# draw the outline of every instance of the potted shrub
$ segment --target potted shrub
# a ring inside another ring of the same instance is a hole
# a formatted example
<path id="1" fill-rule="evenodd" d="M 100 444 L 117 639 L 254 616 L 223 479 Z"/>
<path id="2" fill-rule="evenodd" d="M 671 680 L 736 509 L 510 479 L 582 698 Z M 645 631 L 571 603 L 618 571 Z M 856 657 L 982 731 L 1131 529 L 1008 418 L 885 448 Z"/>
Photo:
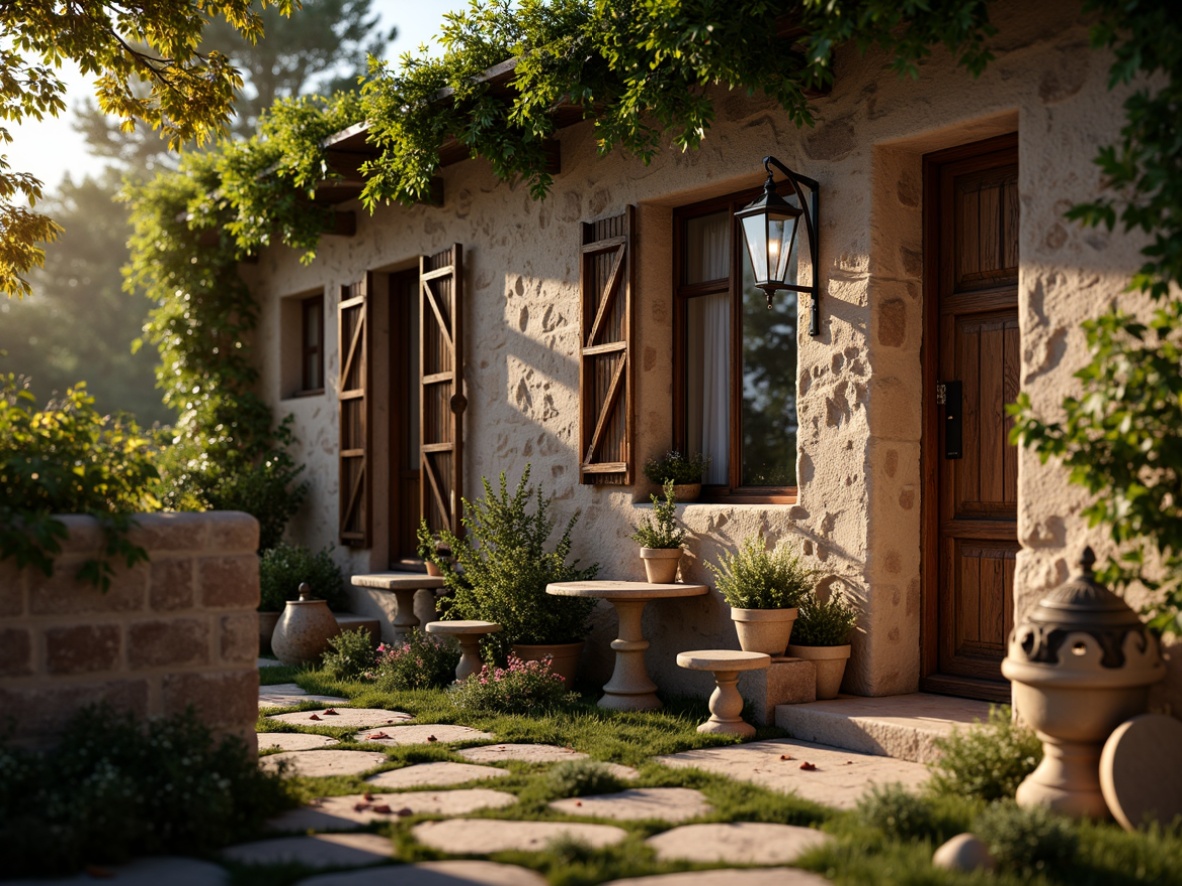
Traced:
<path id="1" fill-rule="evenodd" d="M 663 455 L 647 460 L 644 470 L 645 476 L 653 483 L 663 488 L 667 482 L 672 481 L 676 498 L 684 502 L 695 501 L 700 494 L 704 473 L 710 462 L 709 457 L 699 453 L 687 456 L 676 450 L 670 450 Z"/>
<path id="2" fill-rule="evenodd" d="M 549 515 L 550 501 L 544 497 L 541 489 L 529 486 L 530 467 L 528 463 L 514 492 L 509 494 L 505 474 L 500 474 L 499 493 L 483 477 L 484 497 L 475 501 L 463 500 L 463 522 L 467 533 L 461 538 L 444 529 L 439 536 L 452 552 L 452 560 L 440 563 L 451 596 L 439 600 L 443 620 L 474 619 L 499 623 L 503 630 L 485 640 L 497 660 L 504 664 L 511 648 L 522 660 L 536 660 L 550 654 L 553 658 L 553 670 L 572 682 L 596 600 L 547 595 L 545 586 L 554 582 L 593 579 L 599 568 L 595 565 L 584 568 L 566 561 L 572 544 L 571 535 L 579 515 L 573 515 L 552 547 L 548 544 L 556 523 Z"/>
<path id="3" fill-rule="evenodd" d="M 344 577 L 332 557 L 330 547 L 315 553 L 305 546 L 281 543 L 261 553 L 259 570 L 260 593 L 259 612 L 260 650 L 269 650 L 272 635 L 288 601 L 299 599 L 299 585 L 307 582 L 315 596 L 326 601 L 330 610 L 335 612 L 346 610 L 347 599 Z"/>
<path id="4" fill-rule="evenodd" d="M 644 564 L 648 581 L 652 583 L 670 583 L 676 580 L 678 565 L 682 551 L 681 547 L 687 532 L 677 525 L 675 484 L 670 479 L 663 484 L 664 500 L 659 499 L 656 494 L 650 496 L 653 507 L 653 515 L 646 515 L 631 537 L 641 545 L 640 556 Z"/>
<path id="5" fill-rule="evenodd" d="M 425 519 L 421 519 L 416 535 L 417 542 L 416 553 L 424 565 L 428 575 L 438 577 L 444 575 L 444 569 L 440 564 L 451 560 L 451 549 L 430 528 Z"/>
<path id="6" fill-rule="evenodd" d="M 758 535 L 745 538 L 736 554 L 723 554 L 717 566 L 711 563 L 706 564 L 716 578 L 716 586 L 731 608 L 741 648 L 745 651 L 761 652 L 774 656 L 782 656 L 789 641 L 797 614 L 797 607 L 812 589 L 815 571 L 806 567 L 797 555 L 783 544 L 769 551 L 764 537 Z"/>
<path id="7" fill-rule="evenodd" d="M 857 610 L 848 602 L 840 591 L 833 591 L 826 600 L 821 600 L 815 592 L 807 596 L 800 605 L 791 643 L 787 648 L 788 656 L 812 661 L 816 667 L 817 681 L 816 696 L 818 700 L 835 698 L 838 694 L 851 649 L 849 641 L 857 618 Z"/>

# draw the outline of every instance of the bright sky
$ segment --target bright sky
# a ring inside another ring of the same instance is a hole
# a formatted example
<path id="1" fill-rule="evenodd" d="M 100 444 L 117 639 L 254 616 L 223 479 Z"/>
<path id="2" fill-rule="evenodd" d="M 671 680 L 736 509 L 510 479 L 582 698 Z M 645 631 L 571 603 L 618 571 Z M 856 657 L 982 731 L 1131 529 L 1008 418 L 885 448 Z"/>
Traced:
<path id="1" fill-rule="evenodd" d="M 103 160 L 89 155 L 85 140 L 72 129 L 72 109 L 92 93 L 88 84 L 75 69 L 63 74 L 70 88 L 66 96 L 67 111 L 62 116 L 39 122 L 32 121 L 13 128 L 14 141 L 5 148 L 0 148 L 7 157 L 13 171 L 31 172 L 43 181 L 48 190 L 53 190 L 67 172 L 77 181 L 88 173 L 95 174 L 102 170 Z M 381 15 L 380 27 L 384 30 L 396 25 L 400 33 L 391 46 L 390 56 L 394 58 L 432 40 L 446 12 L 466 7 L 466 0 L 373 0 L 372 9 Z"/>

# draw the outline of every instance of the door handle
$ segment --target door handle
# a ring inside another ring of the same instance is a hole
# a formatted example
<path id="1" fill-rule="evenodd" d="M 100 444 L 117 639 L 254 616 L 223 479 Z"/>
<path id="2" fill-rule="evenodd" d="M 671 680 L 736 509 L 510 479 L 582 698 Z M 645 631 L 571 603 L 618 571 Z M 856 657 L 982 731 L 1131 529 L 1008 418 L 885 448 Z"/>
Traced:
<path id="1" fill-rule="evenodd" d="M 962 397 L 962 382 L 958 380 L 939 383 L 943 393 L 942 403 L 944 410 L 943 432 L 944 436 L 944 458 L 949 459 L 961 459 L 963 455 L 963 420 Z"/>

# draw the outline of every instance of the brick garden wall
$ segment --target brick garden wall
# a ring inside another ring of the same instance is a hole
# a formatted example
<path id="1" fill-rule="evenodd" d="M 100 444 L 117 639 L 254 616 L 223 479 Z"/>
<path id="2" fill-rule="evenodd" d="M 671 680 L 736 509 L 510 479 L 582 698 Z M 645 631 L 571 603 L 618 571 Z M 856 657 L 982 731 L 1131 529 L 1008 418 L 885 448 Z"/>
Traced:
<path id="1" fill-rule="evenodd" d="M 202 719 L 217 735 L 240 735 L 254 748 L 253 734 L 257 713 L 258 524 L 250 515 L 233 512 L 142 514 L 132 540 L 148 550 L 151 561 L 120 570 L 107 594 L 73 579 L 79 565 L 97 550 L 100 536 L 96 520 L 78 515 L 63 518 L 71 532 L 51 578 L 34 569 L 17 569 L 11 560 L 0 561 L 0 733 L 12 721 L 15 742 L 25 745 L 51 744 L 70 715 L 79 708 L 101 700 L 145 718 L 176 714 L 193 704 Z"/>

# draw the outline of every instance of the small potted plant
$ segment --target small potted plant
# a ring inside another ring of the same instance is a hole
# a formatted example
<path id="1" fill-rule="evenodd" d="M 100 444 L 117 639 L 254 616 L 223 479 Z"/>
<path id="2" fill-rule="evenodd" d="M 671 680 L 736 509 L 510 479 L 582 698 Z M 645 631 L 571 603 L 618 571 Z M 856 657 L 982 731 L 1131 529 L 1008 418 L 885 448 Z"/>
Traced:
<path id="1" fill-rule="evenodd" d="M 816 668 L 817 682 L 816 699 L 831 699 L 837 696 L 851 652 L 850 640 L 857 618 L 857 610 L 848 602 L 840 591 L 833 591 L 824 601 L 814 592 L 806 597 L 800 605 L 791 643 L 787 648 L 788 656 L 812 661 Z"/>
<path id="2" fill-rule="evenodd" d="M 417 546 L 416 553 L 425 566 L 426 571 L 429 576 L 439 577 L 444 575 L 444 564 L 450 562 L 451 550 L 430 528 L 425 519 L 421 519 L 420 524 L 416 531 Z"/>
<path id="3" fill-rule="evenodd" d="M 647 460 L 644 470 L 645 476 L 653 483 L 662 487 L 671 480 L 674 485 L 676 498 L 684 502 L 695 501 L 700 494 L 704 474 L 710 462 L 709 457 L 701 453 L 692 454 L 687 456 L 676 450 L 670 450 L 663 455 Z"/>
<path id="4" fill-rule="evenodd" d="M 687 532 L 677 525 L 675 486 L 671 479 L 663 483 L 664 501 L 654 494 L 650 496 L 653 506 L 653 515 L 646 515 L 631 538 L 641 544 L 640 555 L 645 567 L 647 579 L 650 583 L 670 583 L 676 580 L 678 566 L 682 552 L 681 547 Z"/>
<path id="5" fill-rule="evenodd" d="M 804 565 L 798 556 L 784 544 L 769 551 L 764 537 L 757 535 L 745 538 L 736 554 L 723 554 L 718 565 L 707 563 L 707 567 L 716 576 L 716 587 L 730 606 L 741 648 L 745 651 L 761 652 L 774 656 L 783 656 L 792 633 L 798 605 L 811 592 L 816 572 Z"/>

